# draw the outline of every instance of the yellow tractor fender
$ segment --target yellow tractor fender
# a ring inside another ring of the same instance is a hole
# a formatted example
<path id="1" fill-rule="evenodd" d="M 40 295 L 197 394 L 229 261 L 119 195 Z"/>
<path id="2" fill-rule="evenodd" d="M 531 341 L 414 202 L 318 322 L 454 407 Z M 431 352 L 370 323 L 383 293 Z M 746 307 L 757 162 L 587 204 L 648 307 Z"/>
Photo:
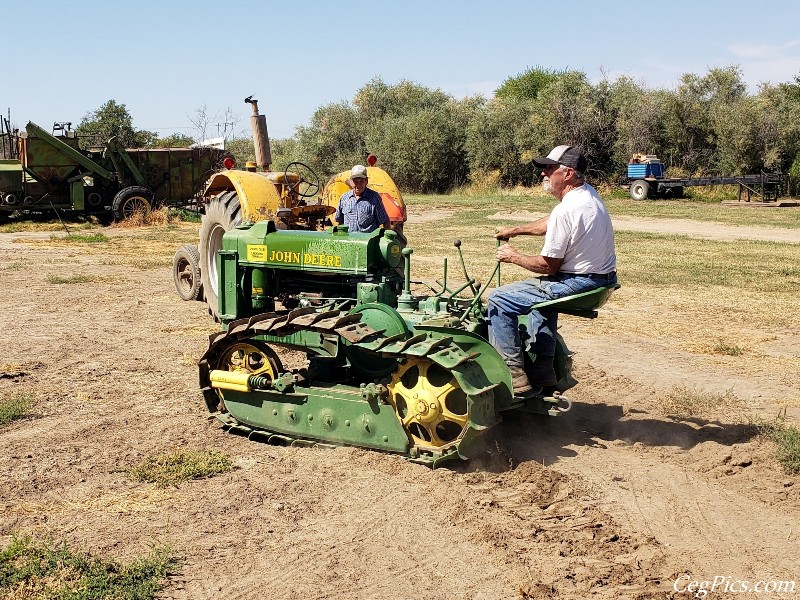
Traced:
<path id="1" fill-rule="evenodd" d="M 397 186 L 387 172 L 378 167 L 367 167 L 368 187 L 376 192 L 381 196 L 384 206 L 389 216 L 392 227 L 407 220 L 407 213 L 405 204 Z M 322 203 L 332 207 L 337 208 L 342 195 L 351 189 L 347 182 L 350 177 L 350 170 L 333 175 L 326 185 L 322 197 Z"/>
<path id="2" fill-rule="evenodd" d="M 235 190 L 238 196 L 242 219 L 251 222 L 275 218 L 277 210 L 284 207 L 279 185 L 283 183 L 284 172 L 253 172 L 238 170 L 228 170 L 214 174 L 207 184 L 203 194 L 204 198 L 208 199 L 223 192 Z"/>

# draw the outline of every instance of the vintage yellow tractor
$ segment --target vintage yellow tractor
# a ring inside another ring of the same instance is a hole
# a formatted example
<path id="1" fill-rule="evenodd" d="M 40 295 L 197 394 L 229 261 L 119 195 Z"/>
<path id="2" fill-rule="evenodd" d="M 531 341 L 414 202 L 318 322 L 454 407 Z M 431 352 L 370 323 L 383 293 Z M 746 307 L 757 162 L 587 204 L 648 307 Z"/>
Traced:
<path id="1" fill-rule="evenodd" d="M 210 314 L 218 320 L 218 291 L 217 253 L 222 247 L 222 238 L 225 233 L 243 223 L 254 223 L 265 220 L 273 221 L 279 229 L 302 230 L 320 230 L 328 225 L 342 194 L 348 190 L 349 169 L 333 176 L 323 188 L 319 177 L 312 168 L 301 162 L 292 162 L 279 172 L 270 170 L 272 162 L 265 115 L 259 114 L 257 101 L 250 96 L 244 101 L 252 106 L 251 122 L 256 158 L 255 170 L 239 170 L 229 157 L 223 162 L 224 168 L 213 175 L 206 184 L 203 195 L 202 216 L 198 246 L 186 245 L 178 249 L 173 260 L 173 278 L 178 293 L 185 300 L 206 300 Z M 376 157 L 370 156 L 366 160 L 370 188 L 379 193 L 398 237 L 403 241 L 402 226 L 407 217 L 404 202 L 396 184 L 384 170 L 376 166 Z"/>

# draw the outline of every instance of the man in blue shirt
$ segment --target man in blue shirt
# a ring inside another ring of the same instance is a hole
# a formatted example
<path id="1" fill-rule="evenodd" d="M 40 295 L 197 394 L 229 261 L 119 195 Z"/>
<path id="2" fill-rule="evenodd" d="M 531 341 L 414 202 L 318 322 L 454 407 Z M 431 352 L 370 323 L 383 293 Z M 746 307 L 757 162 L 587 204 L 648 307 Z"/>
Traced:
<path id="1" fill-rule="evenodd" d="M 378 193 L 367 187 L 368 180 L 366 167 L 362 165 L 356 165 L 351 170 L 352 189 L 341 196 L 334 218 L 336 223 L 346 225 L 351 232 L 362 232 L 369 233 L 380 227 L 389 228 L 389 218 L 383 205 L 383 201 Z"/>

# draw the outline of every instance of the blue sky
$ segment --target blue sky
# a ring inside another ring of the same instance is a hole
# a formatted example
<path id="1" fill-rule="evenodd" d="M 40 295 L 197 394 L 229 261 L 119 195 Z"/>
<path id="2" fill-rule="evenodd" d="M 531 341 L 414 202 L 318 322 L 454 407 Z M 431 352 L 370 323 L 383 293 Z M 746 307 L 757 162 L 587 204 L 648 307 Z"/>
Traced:
<path id="1" fill-rule="evenodd" d="M 127 106 L 136 127 L 166 134 L 181 132 L 197 136 L 189 118 L 203 105 L 211 117 L 214 135 L 223 111 L 229 106 L 238 121 L 234 126 L 237 135 L 249 135 L 250 108 L 242 100 L 254 92 L 273 138 L 291 136 L 297 126 L 307 124 L 316 109 L 326 104 L 351 100 L 357 90 L 376 76 L 391 84 L 407 79 L 460 97 L 474 93 L 488 97 L 505 79 L 533 66 L 584 71 L 592 81 L 626 75 L 647 86 L 674 88 L 683 73 L 705 74 L 709 68 L 739 64 L 751 92 L 762 82 L 784 83 L 800 73 L 800 4 L 797 0 L 632 2 L 572 0 L 571 4 L 516 0 L 456 0 L 351 1 L 291 0 L 282 2 L 110 0 L 40 0 L 29 2 L 2 1 L 3 76 L 0 85 L 0 111 L 22 127 L 29 119 L 48 129 L 55 120 L 77 122 L 111 98 Z"/>

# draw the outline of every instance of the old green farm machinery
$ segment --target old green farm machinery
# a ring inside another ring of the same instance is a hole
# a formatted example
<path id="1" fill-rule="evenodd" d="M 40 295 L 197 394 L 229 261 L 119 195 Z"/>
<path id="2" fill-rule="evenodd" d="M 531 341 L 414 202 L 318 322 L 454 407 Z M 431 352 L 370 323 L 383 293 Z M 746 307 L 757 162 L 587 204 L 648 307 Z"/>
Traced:
<path id="1" fill-rule="evenodd" d="M 124 149 L 113 138 L 102 148 L 88 150 L 80 148 L 79 139 L 67 124 L 59 124 L 52 134 L 30 121 L 24 133 L 6 131 L 6 127 L 0 128 L 0 219 L 7 218 L 14 213 L 46 213 L 60 210 L 88 216 L 93 215 L 104 221 L 129 218 L 134 212 L 162 205 L 180 205 L 194 201 L 203 183 L 220 166 L 225 151 L 214 148 Z"/>
<path id="2" fill-rule="evenodd" d="M 413 295 L 411 289 L 411 248 L 401 249 L 394 231 L 381 229 L 369 234 L 349 232 L 346 227 L 329 227 L 323 231 L 278 230 L 272 219 L 233 228 L 223 235 L 217 259 L 218 289 L 218 316 L 224 329 L 210 338 L 209 346 L 199 363 L 200 383 L 208 409 L 233 431 L 275 443 L 351 445 L 391 452 L 433 466 L 449 459 L 475 456 L 483 433 L 501 420 L 502 413 L 514 410 L 556 415 L 569 409 L 570 403 L 561 393 L 573 386 L 570 355 L 560 337 L 555 365 L 559 380 L 556 388 L 524 398 L 512 396 L 510 372 L 489 341 L 480 285 L 472 279 L 452 289 L 445 274 L 440 284 L 428 284 L 429 295 Z M 549 309 L 592 318 L 613 289 L 607 288 L 559 301 Z M 278 349 L 300 350 L 307 355 L 307 367 L 284 369 Z M 405 257 L 403 277 L 396 268 Z M 529 355 L 529 368 L 536 357 Z"/>
<path id="3" fill-rule="evenodd" d="M 205 299 L 210 312 L 222 325 L 199 362 L 199 380 L 207 407 L 229 430 L 269 442 L 299 445 L 351 445 L 400 454 L 411 460 L 434 466 L 446 460 L 475 456 L 483 444 L 482 435 L 512 410 L 557 416 L 571 407 L 563 392 L 573 386 L 570 354 L 559 336 L 555 363 L 558 385 L 521 398 L 512 394 L 511 375 L 502 358 L 489 342 L 482 291 L 499 278 L 499 265 L 483 287 L 467 274 L 460 243 L 455 244 L 466 282 L 456 285 L 448 282 L 446 260 L 441 283 L 411 282 L 412 249 L 403 245 L 402 224 L 406 217 L 403 200 L 389 174 L 368 161 L 369 186 L 381 195 L 393 227 L 362 234 L 326 224 L 348 182 L 349 170 L 336 175 L 320 190 L 318 177 L 305 165 L 295 162 L 282 171 L 271 171 L 266 122 L 250 96 L 258 170 L 224 169 L 213 176 L 205 188 L 199 247 L 185 245 L 175 254 L 173 274 L 177 290 L 184 299 Z M 607 288 L 550 303 L 547 309 L 592 318 L 613 289 Z M 285 369 L 280 356 L 297 357 L 301 352 L 300 365 Z M 529 353 L 526 366 L 530 370 L 537 357 Z M 519 322 L 524 337 L 527 319 Z"/>

